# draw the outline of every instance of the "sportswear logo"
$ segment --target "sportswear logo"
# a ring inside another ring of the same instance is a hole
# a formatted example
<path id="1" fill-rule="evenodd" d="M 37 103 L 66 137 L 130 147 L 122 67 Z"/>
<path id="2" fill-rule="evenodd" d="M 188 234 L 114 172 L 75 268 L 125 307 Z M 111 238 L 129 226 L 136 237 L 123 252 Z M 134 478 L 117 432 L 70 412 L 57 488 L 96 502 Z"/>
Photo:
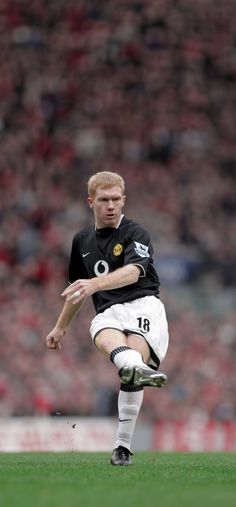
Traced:
<path id="1" fill-rule="evenodd" d="M 92 252 L 88 252 L 86 253 L 82 253 L 82 257 L 84 258 L 90 254 Z"/>
<path id="2" fill-rule="evenodd" d="M 123 422 L 132 421 L 132 419 L 120 419 L 119 417 L 119 422 Z"/>

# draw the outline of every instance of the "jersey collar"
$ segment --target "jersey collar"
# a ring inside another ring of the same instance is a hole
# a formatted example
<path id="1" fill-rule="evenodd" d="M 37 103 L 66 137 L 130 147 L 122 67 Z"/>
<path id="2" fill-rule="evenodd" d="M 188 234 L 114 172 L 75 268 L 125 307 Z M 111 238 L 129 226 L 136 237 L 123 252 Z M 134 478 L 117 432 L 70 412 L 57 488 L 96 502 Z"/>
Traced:
<path id="1" fill-rule="evenodd" d="M 118 225 L 117 223 L 116 229 L 119 227 L 124 216 L 124 214 L 122 214 L 120 218 Z"/>

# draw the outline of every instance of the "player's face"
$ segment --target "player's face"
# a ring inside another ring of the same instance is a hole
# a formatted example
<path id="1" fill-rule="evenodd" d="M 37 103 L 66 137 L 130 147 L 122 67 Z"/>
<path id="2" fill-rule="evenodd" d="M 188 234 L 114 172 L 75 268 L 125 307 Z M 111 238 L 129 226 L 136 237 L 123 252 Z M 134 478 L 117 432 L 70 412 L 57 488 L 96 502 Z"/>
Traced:
<path id="1" fill-rule="evenodd" d="M 123 207 L 125 202 L 125 197 L 122 192 L 121 188 L 118 186 L 112 186 L 114 187 L 102 188 L 97 187 L 94 197 L 89 197 L 88 202 L 90 207 L 94 213 L 96 226 L 97 228 L 110 227 L 115 227 L 118 225 L 122 212 Z"/>

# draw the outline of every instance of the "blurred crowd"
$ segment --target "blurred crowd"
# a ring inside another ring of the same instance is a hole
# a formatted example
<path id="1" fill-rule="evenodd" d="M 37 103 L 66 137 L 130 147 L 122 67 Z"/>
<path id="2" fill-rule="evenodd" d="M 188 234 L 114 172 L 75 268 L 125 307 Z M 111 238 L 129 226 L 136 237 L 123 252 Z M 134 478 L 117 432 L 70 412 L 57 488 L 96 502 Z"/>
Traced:
<path id="1" fill-rule="evenodd" d="M 89 324 L 94 312 L 90 301 L 68 330 L 62 352 L 46 350 L 44 339 L 54 324 L 63 304 L 60 294 L 67 283 L 67 267 L 72 238 L 75 232 L 93 221 L 86 203 L 86 180 L 97 170 L 112 170 L 121 173 L 127 184 L 127 215 L 141 222 L 150 230 L 156 252 L 155 262 L 162 282 L 161 295 L 167 309 L 171 340 L 169 351 L 162 368 L 169 376 L 169 386 L 161 391 L 146 388 L 142 416 L 151 419 L 184 419 L 191 416 L 229 420 L 235 418 L 236 380 L 235 376 L 236 330 L 235 301 L 236 273 L 236 12 L 234 0 L 52 0 L 0 0 L 0 340 L 0 416 L 60 414 L 83 415 L 114 415 L 119 382 L 113 366 L 95 350 L 88 333 Z"/>

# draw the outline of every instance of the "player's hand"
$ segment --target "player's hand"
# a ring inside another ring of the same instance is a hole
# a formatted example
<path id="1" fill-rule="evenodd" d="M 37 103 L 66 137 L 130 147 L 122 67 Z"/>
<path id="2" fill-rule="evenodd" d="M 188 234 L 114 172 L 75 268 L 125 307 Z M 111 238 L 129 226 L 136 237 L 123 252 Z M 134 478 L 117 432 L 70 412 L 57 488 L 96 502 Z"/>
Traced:
<path id="1" fill-rule="evenodd" d="M 60 329 L 54 328 L 48 335 L 46 338 L 46 344 L 49 349 L 60 350 L 62 346 L 61 343 L 61 341 L 65 333 L 66 332 Z"/>
<path id="2" fill-rule="evenodd" d="M 79 279 L 74 282 L 67 287 L 62 293 L 61 296 L 66 297 L 66 301 L 70 301 L 74 304 L 76 304 L 87 298 L 87 297 L 92 295 L 95 291 L 95 283 L 93 283 L 97 280 L 93 278 L 94 279 Z"/>

